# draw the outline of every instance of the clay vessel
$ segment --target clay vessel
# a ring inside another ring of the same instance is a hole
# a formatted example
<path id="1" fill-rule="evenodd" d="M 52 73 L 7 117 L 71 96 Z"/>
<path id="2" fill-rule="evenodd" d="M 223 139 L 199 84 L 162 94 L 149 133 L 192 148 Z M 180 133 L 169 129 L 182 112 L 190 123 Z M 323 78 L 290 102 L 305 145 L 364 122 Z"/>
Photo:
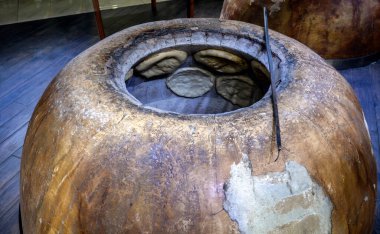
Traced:
<path id="1" fill-rule="evenodd" d="M 380 53 L 380 2 L 377 0 L 364 0 L 360 1 L 352 0 L 337 0 L 339 1 L 320 0 L 225 0 L 221 14 L 221 19 L 237 20 L 256 24 L 263 25 L 263 19 L 262 6 L 266 5 L 270 12 L 269 21 L 269 27 L 274 30 L 278 31 L 303 43 L 315 51 L 325 59 L 344 59 L 361 57 L 371 55 L 376 53 Z"/>
<path id="2" fill-rule="evenodd" d="M 270 30 L 273 55 L 283 147 L 278 159 L 273 127 L 273 116 L 270 91 L 250 106 L 219 114 L 196 114 L 168 111 L 148 106 L 132 95 L 124 80 L 128 73 L 128 82 L 138 79 L 138 72 L 131 75 L 130 71 L 147 58 L 164 50 L 172 49 L 187 51 L 190 60 L 195 52 L 207 49 L 225 50 L 255 64 L 263 64 L 261 70 L 268 68 L 262 28 L 246 23 L 213 19 L 180 19 L 145 24 L 126 29 L 96 44 L 71 61 L 50 84 L 36 107 L 27 132 L 21 164 L 21 206 L 22 222 L 25 233 L 311 233 L 370 233 L 372 228 L 376 193 L 376 167 L 362 110 L 351 87 L 338 72 L 324 62 L 322 58 L 301 43 Z M 159 78 L 141 83 L 156 82 Z M 153 91 L 146 95 L 154 96 Z"/>

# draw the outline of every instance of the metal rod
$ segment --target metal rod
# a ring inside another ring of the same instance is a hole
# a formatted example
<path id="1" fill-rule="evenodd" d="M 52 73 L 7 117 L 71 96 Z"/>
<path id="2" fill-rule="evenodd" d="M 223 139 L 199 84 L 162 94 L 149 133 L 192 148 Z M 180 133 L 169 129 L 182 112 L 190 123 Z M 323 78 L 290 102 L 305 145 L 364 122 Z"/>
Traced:
<path id="1" fill-rule="evenodd" d="M 273 65 L 272 54 L 270 44 L 270 40 L 268 30 L 268 18 L 267 11 L 266 7 L 263 7 L 264 15 L 264 30 L 266 47 L 269 66 L 270 74 L 271 86 L 272 94 L 273 114 L 275 123 L 276 143 L 277 141 L 278 154 L 275 160 L 276 162 L 277 160 L 280 152 L 282 148 L 281 137 L 280 125 L 279 120 L 278 105 L 276 89 L 275 80 L 273 69 Z"/>

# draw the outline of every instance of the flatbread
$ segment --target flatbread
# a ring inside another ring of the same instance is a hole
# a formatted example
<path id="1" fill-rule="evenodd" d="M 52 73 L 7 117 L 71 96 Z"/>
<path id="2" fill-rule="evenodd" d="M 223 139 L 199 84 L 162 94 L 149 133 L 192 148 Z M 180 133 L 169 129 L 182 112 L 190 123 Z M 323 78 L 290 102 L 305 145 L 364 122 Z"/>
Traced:
<path id="1" fill-rule="evenodd" d="M 178 70 L 168 78 L 167 77 L 166 83 L 169 89 L 177 95 L 180 96 L 192 98 L 199 97 L 203 95 L 209 91 L 213 87 L 215 79 L 214 75 L 209 72 L 199 68 L 195 68 L 191 67 L 192 68 L 182 68 Z"/>

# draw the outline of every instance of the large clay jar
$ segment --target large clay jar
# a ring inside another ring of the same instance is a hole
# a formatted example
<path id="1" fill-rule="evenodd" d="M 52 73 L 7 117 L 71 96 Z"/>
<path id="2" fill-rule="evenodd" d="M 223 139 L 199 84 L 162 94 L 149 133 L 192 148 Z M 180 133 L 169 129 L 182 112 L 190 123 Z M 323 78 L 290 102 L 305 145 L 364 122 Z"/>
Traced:
<path id="1" fill-rule="evenodd" d="M 239 20 L 256 24 L 263 25 L 263 21 L 262 6 L 267 6 L 270 11 L 269 22 L 269 27 L 290 37 L 294 38 L 308 46 L 326 59 L 342 59 L 355 58 L 370 55 L 376 53 L 380 53 L 380 2 L 377 0 L 336 0 L 332 1 L 328 0 L 225 0 L 221 15 L 221 19 Z"/>
<path id="2" fill-rule="evenodd" d="M 213 19 L 181 19 L 144 24 L 124 30 L 98 43 L 71 61 L 50 84 L 37 106 L 29 126 L 23 152 L 21 171 L 21 210 L 24 233 L 331 233 L 370 233 L 372 227 L 376 192 L 376 169 L 363 113 L 354 92 L 341 75 L 307 47 L 294 40 L 270 30 L 283 147 L 278 158 L 273 129 L 273 116 L 270 91 L 262 85 L 263 96 L 249 106 L 223 113 L 197 114 L 181 111 L 169 111 L 147 105 L 131 93 L 125 81 L 132 82 L 141 74 L 150 76 L 142 83 L 159 82 L 160 78 L 150 78 L 153 69 L 170 76 L 174 91 L 183 92 L 176 81 L 193 72 L 196 79 L 206 79 L 207 90 L 213 85 L 214 80 L 228 99 L 230 90 L 222 84 L 253 84 L 260 75 L 267 74 L 267 61 L 262 28 L 246 23 Z M 191 62 L 199 67 L 178 75 Z M 245 68 L 252 80 L 248 81 L 242 74 Z M 156 91 L 146 92 L 146 97 L 156 96 Z M 241 74 L 228 76 L 222 72 Z M 218 71 L 211 70 L 218 65 Z M 175 108 L 183 106 L 178 102 Z M 202 64 L 206 60 L 213 63 Z"/>

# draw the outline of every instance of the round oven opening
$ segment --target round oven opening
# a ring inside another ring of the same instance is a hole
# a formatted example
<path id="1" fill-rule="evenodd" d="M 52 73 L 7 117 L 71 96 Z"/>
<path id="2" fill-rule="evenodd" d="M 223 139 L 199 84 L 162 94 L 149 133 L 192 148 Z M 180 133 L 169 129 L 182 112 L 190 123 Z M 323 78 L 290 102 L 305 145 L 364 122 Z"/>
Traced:
<path id="1" fill-rule="evenodd" d="M 211 46 L 184 46 L 167 48 L 153 53 L 139 60 L 125 75 L 125 82 L 128 92 L 138 100 L 145 106 L 167 111 L 184 114 L 213 114 L 229 112 L 252 105 L 261 99 L 269 89 L 270 83 L 269 73 L 266 67 L 258 60 L 247 54 L 233 49 Z"/>

